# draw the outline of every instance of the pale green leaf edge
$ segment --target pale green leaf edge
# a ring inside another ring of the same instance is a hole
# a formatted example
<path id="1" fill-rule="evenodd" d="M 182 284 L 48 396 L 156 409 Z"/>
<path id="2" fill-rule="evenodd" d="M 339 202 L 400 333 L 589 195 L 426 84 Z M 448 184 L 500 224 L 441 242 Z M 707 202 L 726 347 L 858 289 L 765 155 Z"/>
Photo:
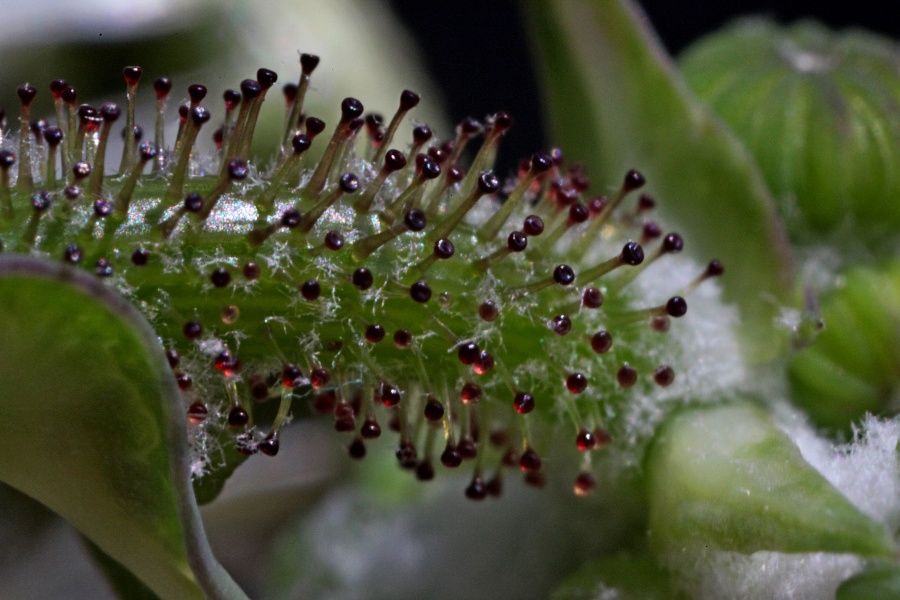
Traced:
<path id="1" fill-rule="evenodd" d="M 147 366 L 157 377 L 161 398 L 151 400 L 161 402 L 166 423 L 164 435 L 169 463 L 170 481 L 174 491 L 175 504 L 174 509 L 179 519 L 186 562 L 192 571 L 200 594 L 212 600 L 249 600 L 245 594 L 215 558 L 207 540 L 194 494 L 190 473 L 190 461 L 186 427 L 179 391 L 160 344 L 152 328 L 139 311 L 109 287 L 87 273 L 57 262 L 39 258 L 19 255 L 0 255 L 0 278 L 17 278 L 25 282 L 29 278 L 60 283 L 98 302 L 98 308 L 106 310 L 120 320 L 141 343 L 146 351 Z M 157 589 L 162 598 L 175 598 Z M 52 365 L 46 365 L 48 373 L 52 373 Z M 154 588 L 154 581 L 143 581 Z"/>
<path id="2" fill-rule="evenodd" d="M 696 257 L 721 258 L 727 267 L 722 282 L 726 298 L 741 307 L 744 336 L 756 360 L 768 359 L 784 348 L 784 338 L 773 327 L 782 306 L 791 300 L 793 273 L 790 246 L 761 173 L 746 149 L 714 114 L 694 99 L 636 4 L 627 0 L 531 0 L 525 4 L 554 135 L 570 159 L 584 163 L 594 179 L 617 183 L 628 168 L 637 168 L 647 176 L 649 191 L 660 194 L 660 210 L 686 232 L 687 249 Z M 676 145 L 665 145 L 661 140 L 672 138 L 675 131 Z"/>

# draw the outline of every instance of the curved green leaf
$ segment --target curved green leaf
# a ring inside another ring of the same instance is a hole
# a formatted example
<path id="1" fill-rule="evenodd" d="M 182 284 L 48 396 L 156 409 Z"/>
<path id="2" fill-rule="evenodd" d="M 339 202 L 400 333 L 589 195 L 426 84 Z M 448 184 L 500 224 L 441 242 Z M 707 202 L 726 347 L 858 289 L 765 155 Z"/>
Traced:
<path id="1" fill-rule="evenodd" d="M 617 183 L 628 168 L 638 168 L 647 178 L 649 191 L 659 196 L 667 221 L 683 229 L 695 255 L 722 259 L 729 273 L 721 280 L 728 299 L 741 306 L 746 338 L 752 342 L 758 358 L 772 354 L 780 343 L 771 326 L 780 306 L 790 296 L 791 264 L 785 234 L 774 213 L 771 197 L 755 163 L 736 139 L 713 115 L 693 99 L 634 4 L 625 0 L 533 0 L 527 4 L 556 141 L 563 145 L 568 156 L 585 164 L 594 178 Z"/>
<path id="2" fill-rule="evenodd" d="M 161 598 L 183 600 L 195 598 L 247 598 L 212 556 L 200 520 L 190 482 L 188 448 L 180 395 L 156 337 L 142 316 L 124 300 L 91 276 L 57 263 L 22 256 L 0 256 L 0 480 L 35 498 L 71 522 L 101 550 L 133 573 Z"/>

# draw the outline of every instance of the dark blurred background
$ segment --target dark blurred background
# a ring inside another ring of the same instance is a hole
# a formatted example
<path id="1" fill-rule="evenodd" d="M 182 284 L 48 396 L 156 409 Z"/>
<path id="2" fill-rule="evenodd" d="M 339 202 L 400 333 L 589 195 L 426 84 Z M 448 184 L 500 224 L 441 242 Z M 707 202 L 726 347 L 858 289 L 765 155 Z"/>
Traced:
<path id="1" fill-rule="evenodd" d="M 390 4 L 418 42 L 427 68 L 444 94 L 450 118 L 457 121 L 466 116 L 482 117 L 501 109 L 509 112 L 516 118 L 517 126 L 504 143 L 498 166 L 501 173 L 513 168 L 517 159 L 548 145 L 546 133 L 542 125 L 540 99 L 518 0 L 461 0 L 427 3 L 416 0 L 388 0 Z M 900 20 L 887 18 L 883 0 L 866 0 L 826 3 L 819 1 L 740 0 L 729 2 L 702 0 L 640 0 L 641 4 L 668 51 L 675 55 L 696 39 L 743 15 L 763 14 L 786 24 L 803 17 L 812 17 L 834 28 L 859 26 L 896 38 L 900 37 Z"/>

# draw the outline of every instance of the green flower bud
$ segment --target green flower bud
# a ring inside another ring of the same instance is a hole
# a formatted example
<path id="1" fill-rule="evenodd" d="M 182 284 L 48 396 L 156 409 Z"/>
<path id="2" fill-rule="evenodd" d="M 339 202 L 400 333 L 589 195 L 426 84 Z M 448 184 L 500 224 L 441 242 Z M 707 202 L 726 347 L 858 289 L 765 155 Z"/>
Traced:
<path id="1" fill-rule="evenodd" d="M 900 568 L 896 565 L 879 562 L 844 582 L 837 591 L 836 600 L 879 600 L 900 597 Z"/>
<path id="2" fill-rule="evenodd" d="M 823 427 L 846 430 L 867 412 L 882 414 L 895 412 L 900 392 L 900 262 L 893 262 L 887 267 L 854 269 L 842 278 L 840 285 L 821 300 L 825 328 L 812 345 L 792 357 L 789 370 L 793 400 L 807 411 L 816 423 Z"/>
<path id="3" fill-rule="evenodd" d="M 663 425 L 646 459 L 651 543 L 660 553 L 674 555 L 704 548 L 749 553 L 760 551 L 857 553 L 872 556 L 891 556 L 895 550 L 891 537 L 882 525 L 863 514 L 802 458 L 799 450 L 784 433 L 777 428 L 763 410 L 749 403 L 739 403 L 688 409 L 676 414 Z"/>
<path id="4" fill-rule="evenodd" d="M 693 91 L 704 100 L 739 134 L 758 162 L 769 185 L 777 198 L 794 240 L 806 242 L 825 232 L 862 238 L 870 247 L 887 236 L 894 236 L 900 223 L 900 121 L 896 117 L 900 95 L 900 55 L 894 42 L 858 30 L 837 34 L 809 21 L 786 28 L 761 20 L 747 20 L 706 38 L 687 50 L 681 61 L 682 71 Z"/>

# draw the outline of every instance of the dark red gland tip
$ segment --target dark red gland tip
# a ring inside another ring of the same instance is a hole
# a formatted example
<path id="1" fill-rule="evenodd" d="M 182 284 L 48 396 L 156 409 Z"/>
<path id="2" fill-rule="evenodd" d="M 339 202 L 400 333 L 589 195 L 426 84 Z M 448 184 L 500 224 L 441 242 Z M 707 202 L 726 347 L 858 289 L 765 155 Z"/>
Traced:
<path id="1" fill-rule="evenodd" d="M 258 81 L 251 79 L 244 79 L 239 86 L 244 101 L 252 100 L 259 96 L 262 90 Z"/>
<path id="2" fill-rule="evenodd" d="M 199 338 L 202 334 L 203 330 L 202 324 L 198 321 L 188 321 L 183 327 L 183 333 L 186 338 L 190 340 L 194 340 Z"/>
<path id="3" fill-rule="evenodd" d="M 420 280 L 414 283 L 410 288 L 410 297 L 415 301 L 419 303 L 425 303 L 429 301 L 432 295 L 432 290 L 425 281 Z"/>
<path id="4" fill-rule="evenodd" d="M 467 342 L 462 344 L 458 348 L 457 355 L 460 362 L 465 365 L 471 365 L 475 363 L 480 356 L 480 349 L 478 345 L 472 342 Z"/>
<path id="5" fill-rule="evenodd" d="M 523 472 L 536 472 L 541 469 L 542 461 L 539 455 L 532 448 L 527 448 L 520 457 L 519 464 L 520 467 Z"/>
<path id="6" fill-rule="evenodd" d="M 451 258 L 455 252 L 455 247 L 449 239 L 441 238 L 436 241 L 433 246 L 433 254 L 439 259 L 445 260 Z"/>
<path id="7" fill-rule="evenodd" d="M 576 438 L 576 445 L 579 451 L 585 452 L 594 448 L 595 444 L 595 439 L 594 435 L 590 430 L 582 429 L 578 431 Z"/>
<path id="8" fill-rule="evenodd" d="M 183 207 L 186 212 L 197 213 L 203 208 L 203 198 L 197 192 L 193 192 L 186 195 L 183 203 Z"/>
<path id="9" fill-rule="evenodd" d="M 307 76 L 312 74 L 320 62 L 320 57 L 316 55 L 303 53 L 300 57 L 300 61 L 302 73 Z"/>
<path id="10" fill-rule="evenodd" d="M 257 79 L 263 90 L 267 90 L 273 86 L 277 82 L 278 76 L 274 71 L 264 68 L 260 68 L 257 72 Z"/>
<path id="11" fill-rule="evenodd" d="M 658 367 L 654 373 L 654 380 L 656 384 L 662 387 L 666 387 L 670 385 L 674 382 L 675 374 L 673 369 L 670 366 L 665 365 Z"/>
<path id="12" fill-rule="evenodd" d="M 308 150 L 311 145 L 312 141 L 309 136 L 301 133 L 297 133 L 292 139 L 292 147 L 295 154 L 300 154 Z"/>
<path id="13" fill-rule="evenodd" d="M 448 468 L 456 468 L 460 466 L 462 462 L 462 458 L 455 446 L 451 445 L 449 442 L 441 455 L 440 460 L 443 465 Z"/>
<path id="14" fill-rule="evenodd" d="M 514 407 L 519 414 L 529 414 L 535 407 L 535 400 L 531 394 L 524 392 L 518 392 L 514 399 Z"/>
<path id="15" fill-rule="evenodd" d="M 205 421 L 208 416 L 208 410 L 202 402 L 197 401 L 190 405 L 187 412 L 188 420 L 191 424 L 197 425 Z"/>
<path id="16" fill-rule="evenodd" d="M 136 266 L 144 266 L 148 263 L 150 255 L 149 251 L 142 247 L 139 247 L 132 252 L 131 258 L 131 262 Z"/>
<path id="17" fill-rule="evenodd" d="M 223 94 L 223 99 L 227 110 L 233 110 L 237 107 L 241 100 L 240 92 L 232 89 L 227 89 Z"/>
<path id="18" fill-rule="evenodd" d="M 717 277 L 723 275 L 725 270 L 724 266 L 719 260 L 715 259 L 708 264 L 705 274 L 708 277 Z"/>
<path id="19" fill-rule="evenodd" d="M 168 95 L 172 88 L 172 82 L 168 77 L 160 77 L 154 81 L 153 85 L 156 96 L 158 100 L 164 99 Z"/>
<path id="20" fill-rule="evenodd" d="M 311 301 L 318 299 L 321 293 L 321 288 L 319 282 L 316 280 L 309 280 L 300 285 L 301 294 L 306 300 Z"/>
<path id="21" fill-rule="evenodd" d="M 570 393 L 576 394 L 580 394 L 587 388 L 588 382 L 587 378 L 584 374 L 575 372 L 569 375 L 566 380 L 566 386 Z"/>
<path id="22" fill-rule="evenodd" d="M 386 152 L 384 163 L 384 167 L 387 172 L 394 172 L 404 168 L 406 166 L 407 162 L 405 155 L 397 149 L 391 149 Z"/>
<path id="23" fill-rule="evenodd" d="M 480 476 L 476 476 L 465 489 L 465 495 L 468 499 L 478 501 L 484 500 L 486 497 L 488 492 L 484 482 Z"/>
<path id="24" fill-rule="evenodd" d="M 342 234 L 337 231 L 334 230 L 327 232 L 324 238 L 324 244 L 327 249 L 333 251 L 337 251 L 343 248 L 344 244 L 344 239 Z"/>
<path id="25" fill-rule="evenodd" d="M 678 233 L 669 233 L 664 239 L 662 243 L 661 249 L 663 253 L 679 253 L 683 248 L 683 239 Z"/>
<path id="26" fill-rule="evenodd" d="M 32 197 L 32 206 L 36 212 L 42 212 L 50 207 L 51 203 L 51 196 L 45 191 L 36 192 Z M 94 208 L 96 215 L 97 205 L 95 202 Z M 105 200 L 104 203 L 108 204 Z"/>
<path id="27" fill-rule="evenodd" d="M 75 106 L 77 99 L 77 93 L 74 87 L 68 86 L 61 91 L 61 97 L 63 101 L 70 105 Z"/>
<path id="28" fill-rule="evenodd" d="M 441 402 L 432 396 L 429 396 L 426 401 L 423 410 L 424 415 L 426 419 L 432 422 L 436 422 L 442 420 L 445 413 L 445 409 Z"/>
<path id="29" fill-rule="evenodd" d="M 383 326 L 376 324 L 372 324 L 374 325 L 369 325 L 366 329 L 365 336 L 367 341 L 373 344 L 375 344 L 383 340 L 385 336 L 385 331 Z"/>
<path id="30" fill-rule="evenodd" d="M 381 433 L 381 427 L 373 417 L 368 417 L 360 427 L 360 436 L 365 439 L 374 439 L 380 437 Z"/>
<path id="31" fill-rule="evenodd" d="M 508 235 L 507 243 L 508 249 L 513 252 L 523 252 L 527 247 L 527 236 L 522 232 L 518 231 L 514 231 Z"/>
<path id="32" fill-rule="evenodd" d="M 412 470 L 416 468 L 417 464 L 417 451 L 414 445 L 409 442 L 401 442 L 396 452 L 396 457 L 401 467 L 408 470 Z"/>
<path id="33" fill-rule="evenodd" d="M 571 285 L 575 278 L 575 274 L 573 269 L 567 265 L 563 264 L 558 266 L 554 269 L 553 278 L 556 283 L 563 286 Z"/>
<path id="34" fill-rule="evenodd" d="M 330 380 L 330 374 L 327 369 L 320 367 L 316 367 L 311 370 L 310 375 L 310 384 L 315 389 L 319 389 L 326 385 Z"/>
<path id="35" fill-rule="evenodd" d="M 137 66 L 128 66 L 123 69 L 123 76 L 128 86 L 134 86 L 138 84 L 141 78 L 143 72 L 141 67 Z"/>
<path id="36" fill-rule="evenodd" d="M 277 431 L 271 431 L 258 445 L 258 450 L 269 457 L 277 455 L 280 447 Z"/>
<path id="37" fill-rule="evenodd" d="M 500 186 L 500 182 L 496 175 L 491 171 L 488 171 L 481 174 L 478 179 L 479 190 L 484 194 L 492 194 L 497 192 Z"/>
<path id="38" fill-rule="evenodd" d="M 470 434 L 462 437 L 457 445 L 457 451 L 463 460 L 473 460 L 477 455 L 477 446 Z"/>
<path id="39" fill-rule="evenodd" d="M 616 378 L 619 385 L 624 388 L 630 388 L 636 384 L 638 376 L 636 369 L 626 363 L 617 371 Z"/>
<path id="40" fill-rule="evenodd" d="M 358 460 L 364 458 L 366 454 L 366 447 L 364 441 L 360 438 L 355 438 L 348 446 L 348 452 L 351 458 Z"/>
<path id="41" fill-rule="evenodd" d="M 606 330 L 600 330 L 591 337 L 591 346 L 594 352 L 601 354 L 606 353 L 612 346 L 612 337 Z"/>
<path id="42" fill-rule="evenodd" d="M 472 382 L 466 382 L 460 390 L 460 398 L 463 404 L 475 404 L 482 398 L 482 391 L 480 386 Z"/>
<path id="43" fill-rule="evenodd" d="M 596 485 L 594 477 L 590 473 L 582 472 L 576 476 L 573 486 L 574 493 L 579 496 L 586 496 L 592 493 Z"/>
<path id="44" fill-rule="evenodd" d="M 542 152 L 534 154 L 531 159 L 530 167 L 533 172 L 540 174 L 549 171 L 554 165 L 552 157 L 548 153 Z"/>
<path id="45" fill-rule="evenodd" d="M 209 121 L 211 117 L 211 115 L 208 109 L 202 106 L 196 106 L 191 112 L 191 117 L 193 122 L 199 127 Z"/>
<path id="46" fill-rule="evenodd" d="M 584 290 L 582 301 L 583 307 L 594 309 L 599 308 L 603 302 L 603 295 L 601 291 L 594 287 L 589 287 Z"/>
<path id="47" fill-rule="evenodd" d="M 299 384 L 299 381 L 302 377 L 302 371 L 297 367 L 293 365 L 286 365 L 282 371 L 282 385 L 287 388 L 292 388 Z"/>
<path id="48" fill-rule="evenodd" d="M 584 223 L 588 219 L 590 214 L 588 208 L 584 205 L 578 202 L 577 202 L 570 206 L 568 219 L 570 224 Z"/>
<path id="49" fill-rule="evenodd" d="M 67 262 L 74 264 L 80 262 L 83 256 L 83 250 L 78 246 L 73 244 L 69 244 L 65 249 L 63 255 L 63 259 Z"/>
<path id="50" fill-rule="evenodd" d="M 495 360 L 493 356 L 486 351 L 482 351 L 478 359 L 473 366 L 474 372 L 479 375 L 484 375 L 491 371 L 495 365 Z"/>
<path id="51" fill-rule="evenodd" d="M 621 259 L 623 263 L 632 266 L 636 266 L 642 263 L 644 259 L 644 253 L 642 247 L 638 244 L 634 242 L 627 242 L 623 248 L 621 255 Z"/>
<path id="52" fill-rule="evenodd" d="M 237 428 L 245 426 L 249 421 L 249 415 L 240 405 L 234 405 L 230 410 L 228 416 L 228 422 L 230 427 Z"/>
<path id="53" fill-rule="evenodd" d="M 421 481 L 430 481 L 434 479 L 435 473 L 434 468 L 431 462 L 424 459 L 423 461 L 419 462 L 415 470 L 416 478 Z"/>
<path id="54" fill-rule="evenodd" d="M 409 348 L 412 343 L 412 336 L 410 332 L 404 329 L 396 330 L 393 336 L 393 340 L 396 347 L 400 349 L 404 349 Z"/>
<path id="55" fill-rule="evenodd" d="M 666 310 L 667 314 L 675 318 L 683 317 L 687 311 L 687 304 L 685 298 L 678 296 L 674 296 L 668 300 L 666 304 Z"/>
<path id="56" fill-rule="evenodd" d="M 341 102 L 341 110 L 342 114 L 341 123 L 346 124 L 355 119 L 361 117 L 364 111 L 363 105 L 357 98 L 347 97 Z"/>
<path id="57" fill-rule="evenodd" d="M 638 212 L 646 212 L 651 210 L 656 207 L 656 202 L 654 198 L 648 194 L 643 194 L 638 198 L 637 208 Z"/>
<path id="58" fill-rule="evenodd" d="M 550 322 L 550 326 L 551 330 L 558 335 L 563 336 L 567 335 L 571 330 L 572 325 L 571 320 L 567 315 L 556 315 Z"/>
<path id="59" fill-rule="evenodd" d="M 381 397 L 382 401 L 386 407 L 392 407 L 398 405 L 401 400 L 401 394 L 399 389 L 387 383 L 382 383 L 381 392 Z"/>
<path id="60" fill-rule="evenodd" d="M 220 267 L 215 269 L 210 276 L 210 280 L 215 287 L 222 288 L 229 285 L 231 281 L 231 274 L 227 269 Z"/>
<path id="61" fill-rule="evenodd" d="M 406 111 L 411 109 L 418 105 L 420 98 L 419 94 L 416 93 L 409 90 L 405 90 L 401 93 L 400 100 L 400 110 Z"/>
<path id="62" fill-rule="evenodd" d="M 193 84 L 188 87 L 188 94 L 190 99 L 193 104 L 197 104 L 203 100 L 206 96 L 208 92 L 206 86 L 199 84 Z"/>
<path id="63" fill-rule="evenodd" d="M 491 133 L 503 133 L 510 129 L 514 124 L 514 119 L 509 114 L 504 111 L 497 112 L 491 120 Z"/>
<path id="64" fill-rule="evenodd" d="M 183 373 L 176 373 L 176 381 L 179 388 L 182 392 L 186 391 L 190 389 L 192 385 L 192 379 L 189 374 Z"/>
<path id="65" fill-rule="evenodd" d="M 281 222 L 282 226 L 289 228 L 293 228 L 299 225 L 302 217 L 301 213 L 297 210 L 293 208 L 288 208 L 282 213 Z"/>
<path id="66" fill-rule="evenodd" d="M 68 85 L 67 81 L 63 79 L 57 79 L 50 82 L 49 86 L 51 93 L 55 99 L 60 99 L 63 91 Z"/>
<path id="67" fill-rule="evenodd" d="M 23 107 L 29 107 L 36 95 L 37 91 L 34 87 L 27 83 L 17 87 L 17 94 Z"/>
<path id="68" fill-rule="evenodd" d="M 320 119 L 313 117 L 308 117 L 305 122 L 306 133 L 312 140 L 318 135 L 323 132 L 326 127 L 326 123 Z"/>
<path id="69" fill-rule="evenodd" d="M 645 184 L 645 179 L 643 175 L 637 171 L 632 169 L 626 173 L 623 183 L 623 188 L 627 193 L 641 187 Z"/>
<path id="70" fill-rule="evenodd" d="M 481 319 L 487 322 L 493 322 L 499 315 L 499 309 L 493 301 L 488 300 L 482 303 L 479 307 L 478 311 Z"/>
<path id="71" fill-rule="evenodd" d="M 99 258 L 95 264 L 94 271 L 95 275 L 99 277 L 110 277 L 113 273 L 113 268 L 112 264 L 108 259 L 104 258 Z"/>
<path id="72" fill-rule="evenodd" d="M 409 210 L 404 217 L 404 223 L 411 231 L 418 232 L 423 230 L 426 226 L 427 221 L 424 212 L 418 208 L 414 208 Z"/>

